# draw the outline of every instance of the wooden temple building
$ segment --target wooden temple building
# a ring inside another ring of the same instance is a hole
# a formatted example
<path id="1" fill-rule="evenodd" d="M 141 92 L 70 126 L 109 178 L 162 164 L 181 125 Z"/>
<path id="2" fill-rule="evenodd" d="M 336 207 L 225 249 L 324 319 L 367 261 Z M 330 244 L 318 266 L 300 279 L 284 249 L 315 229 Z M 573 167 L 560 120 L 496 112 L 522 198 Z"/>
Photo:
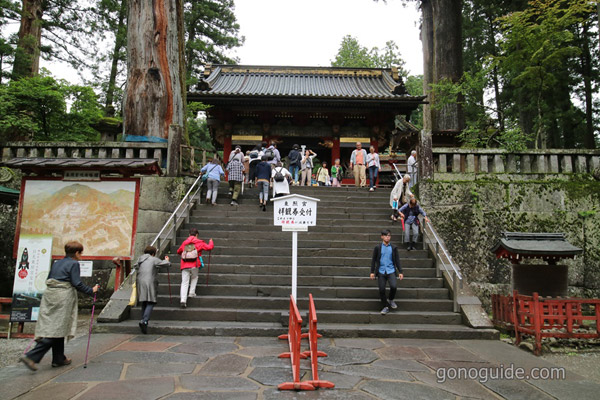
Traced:
<path id="1" fill-rule="evenodd" d="M 224 162 L 234 145 L 241 145 L 244 152 L 263 141 L 276 143 L 283 159 L 288 154 L 294 144 L 303 145 L 316 152 L 319 161 L 327 161 L 330 166 L 337 157 L 347 167 L 356 142 L 360 141 L 366 151 L 371 144 L 380 154 L 390 147 L 402 153 L 406 153 L 415 148 L 418 141 L 418 131 L 410 122 L 411 113 L 424 101 L 424 96 L 409 96 L 397 68 L 383 69 L 321 67 L 251 66 L 236 65 L 206 65 L 204 78 L 195 89 L 188 92 L 188 101 L 196 101 L 211 106 L 207 111 L 207 121 L 215 146 L 224 150 Z"/>

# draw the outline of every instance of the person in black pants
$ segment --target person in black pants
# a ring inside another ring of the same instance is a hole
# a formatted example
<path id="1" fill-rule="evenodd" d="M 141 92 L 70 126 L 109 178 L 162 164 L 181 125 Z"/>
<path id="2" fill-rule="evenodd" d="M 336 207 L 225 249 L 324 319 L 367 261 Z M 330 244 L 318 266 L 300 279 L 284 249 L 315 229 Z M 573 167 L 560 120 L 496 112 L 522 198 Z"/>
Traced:
<path id="1" fill-rule="evenodd" d="M 89 287 L 82 283 L 80 276 L 80 266 L 79 261 L 83 251 L 83 245 L 75 241 L 70 241 L 65 246 L 66 258 L 53 263 L 46 282 L 47 288 L 43 295 L 36 327 L 35 336 L 37 343 L 33 349 L 20 358 L 20 361 L 33 371 L 37 370 L 37 365 L 48 351 L 52 348 L 52 367 L 58 367 L 71 364 L 72 360 L 64 355 L 64 337 L 71 338 L 75 335 L 77 319 L 77 291 L 90 295 L 97 292 L 99 285 Z"/>
<path id="2" fill-rule="evenodd" d="M 372 259 L 370 277 L 373 281 L 377 275 L 379 291 L 382 307 L 381 314 L 386 315 L 391 309 L 396 309 L 397 305 L 394 300 L 397 289 L 396 271 L 398 274 L 398 279 L 402 281 L 403 277 L 402 269 L 400 263 L 397 246 L 391 245 L 391 232 L 386 229 L 381 232 L 382 243 L 374 247 Z M 389 282 L 390 289 L 389 296 L 389 300 L 386 296 L 386 282 Z"/>

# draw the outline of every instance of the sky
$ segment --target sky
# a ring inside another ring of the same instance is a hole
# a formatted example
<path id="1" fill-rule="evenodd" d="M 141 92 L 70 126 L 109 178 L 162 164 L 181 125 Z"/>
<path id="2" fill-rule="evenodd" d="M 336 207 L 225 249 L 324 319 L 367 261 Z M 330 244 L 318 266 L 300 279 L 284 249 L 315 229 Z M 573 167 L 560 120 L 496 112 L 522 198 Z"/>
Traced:
<path id="1" fill-rule="evenodd" d="M 343 37 L 349 35 L 355 37 L 361 45 L 370 49 L 374 47 L 383 48 L 386 42 L 392 40 L 398 45 L 401 56 L 406 62 L 405 68 L 412 75 L 422 74 L 422 47 L 419 35 L 419 23 L 420 13 L 416 6 L 417 2 L 409 2 L 407 6 L 402 6 L 403 0 L 388 0 L 386 5 L 383 1 L 365 0 L 235 0 L 235 12 L 240 28 L 240 35 L 245 36 L 245 44 L 240 48 L 236 49 L 228 55 L 238 57 L 241 65 L 319 66 L 330 66 L 338 51 Z M 66 65 L 41 60 L 41 66 L 47 68 L 58 78 L 63 78 L 73 82 L 77 75 L 75 71 Z"/>

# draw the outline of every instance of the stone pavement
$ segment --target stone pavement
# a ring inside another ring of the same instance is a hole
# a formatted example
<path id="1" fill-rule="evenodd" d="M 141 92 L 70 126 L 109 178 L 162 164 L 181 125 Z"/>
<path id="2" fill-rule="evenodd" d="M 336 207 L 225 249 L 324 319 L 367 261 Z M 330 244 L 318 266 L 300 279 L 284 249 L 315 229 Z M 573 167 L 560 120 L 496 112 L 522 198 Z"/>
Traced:
<path id="1" fill-rule="evenodd" d="M 335 383 L 336 389 L 320 389 L 314 392 L 281 392 L 276 389 L 278 384 L 292 379 L 289 359 L 278 359 L 277 355 L 288 350 L 287 342 L 268 337 L 226 337 L 93 334 L 88 369 L 83 368 L 87 336 L 80 336 L 66 345 L 66 353 L 75 360 L 72 366 L 51 369 L 49 353 L 42 362 L 37 372 L 32 372 L 19 364 L 0 369 L 0 399 L 61 399 L 126 399 L 130 400 L 159 399 L 181 400 L 188 399 L 342 399 L 346 400 L 377 399 L 598 399 L 600 384 L 567 370 L 565 378 L 553 380 L 515 379 L 498 379 L 499 366 L 503 366 L 504 375 L 521 367 L 525 373 L 546 372 L 534 368 L 553 368 L 557 366 L 500 341 L 480 340 L 376 339 L 319 339 L 319 349 L 327 353 L 329 357 L 319 358 L 319 378 Z M 311 379 L 309 360 L 302 360 L 302 380 Z M 456 373 L 471 374 L 471 378 L 450 379 Z M 303 350 L 308 344 L 303 340 Z"/>

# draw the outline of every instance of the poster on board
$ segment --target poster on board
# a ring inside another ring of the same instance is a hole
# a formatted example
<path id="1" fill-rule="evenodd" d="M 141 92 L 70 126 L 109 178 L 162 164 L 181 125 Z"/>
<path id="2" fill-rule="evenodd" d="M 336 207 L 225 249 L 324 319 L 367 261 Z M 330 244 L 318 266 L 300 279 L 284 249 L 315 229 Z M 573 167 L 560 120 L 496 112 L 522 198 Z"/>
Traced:
<path id="1" fill-rule="evenodd" d="M 64 258 L 64 243 L 73 240 L 81 242 L 84 246 L 83 259 L 111 259 L 116 256 L 125 259 L 131 259 L 135 237 L 139 194 L 139 179 L 106 179 L 99 181 L 70 181 L 47 178 L 27 178 L 23 179 L 19 218 L 17 225 L 16 242 L 20 235 L 43 234 L 53 235 L 52 257 L 57 258 Z"/>
<path id="2" fill-rule="evenodd" d="M 53 242 L 53 237 L 49 235 L 21 235 L 18 246 L 18 252 L 13 289 L 12 307 L 10 318 L 10 322 L 30 322 L 37 321 L 42 296 L 46 288 L 46 282 L 51 264 L 51 250 Z"/>

